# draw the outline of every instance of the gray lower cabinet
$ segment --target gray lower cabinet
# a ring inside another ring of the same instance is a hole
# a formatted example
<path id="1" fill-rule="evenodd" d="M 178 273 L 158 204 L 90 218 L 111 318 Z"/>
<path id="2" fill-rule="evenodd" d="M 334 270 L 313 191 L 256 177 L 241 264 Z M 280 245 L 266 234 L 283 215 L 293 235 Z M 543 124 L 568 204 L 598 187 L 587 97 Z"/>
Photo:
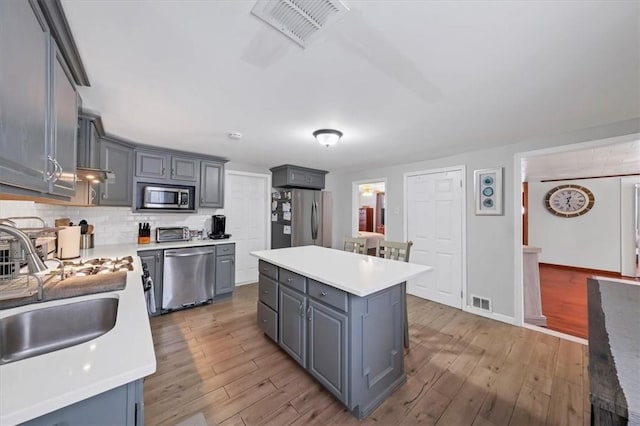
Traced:
<path id="1" fill-rule="evenodd" d="M 26 422 L 22 425 L 35 426 L 46 426 L 57 425 L 74 426 L 107 425 L 135 426 L 144 424 L 143 379 L 134 381 L 63 408 Z"/>
<path id="2" fill-rule="evenodd" d="M 215 278 L 214 293 L 214 297 L 225 295 L 233 292 L 235 285 L 235 255 L 226 255 L 224 256 L 216 256 Z"/>
<path id="3" fill-rule="evenodd" d="M 393 392 L 407 380 L 404 371 L 403 330 L 404 287 L 401 283 L 365 297 L 360 297 L 260 260 L 258 316 L 258 326 L 339 400 L 359 419 L 365 418 Z M 274 289 L 278 291 L 278 303 L 274 306 L 272 295 Z M 274 336 L 273 323 L 278 324 L 278 337 Z"/>
<path id="4" fill-rule="evenodd" d="M 308 302 L 309 306 L 308 320 L 309 324 L 307 370 L 342 402 L 346 402 L 347 380 L 347 352 L 343 349 L 347 347 L 347 329 L 348 319 L 347 315 L 329 307 L 310 298 Z"/>
<path id="5" fill-rule="evenodd" d="M 307 296 L 281 285 L 279 292 L 279 344 L 291 357 L 304 367 L 306 367 L 307 323 L 305 316 L 305 312 L 307 303 Z"/>
<path id="6" fill-rule="evenodd" d="M 224 163 L 211 161 L 205 161 L 201 161 L 200 178 L 200 198 L 199 207 L 204 208 L 223 208 L 224 204 Z"/>
<path id="7" fill-rule="evenodd" d="M 131 147 L 104 139 L 99 140 L 100 150 L 99 159 L 100 168 L 112 170 L 115 175 L 115 182 L 106 182 L 100 184 L 99 192 L 99 204 L 110 206 L 132 206 L 133 180 L 132 172 L 133 168 L 133 150 Z"/>

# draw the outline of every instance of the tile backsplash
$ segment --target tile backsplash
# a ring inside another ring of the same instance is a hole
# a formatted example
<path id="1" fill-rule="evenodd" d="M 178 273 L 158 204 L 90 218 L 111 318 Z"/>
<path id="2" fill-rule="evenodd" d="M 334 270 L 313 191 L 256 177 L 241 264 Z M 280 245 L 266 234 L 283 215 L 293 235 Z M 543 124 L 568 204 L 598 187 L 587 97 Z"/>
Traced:
<path id="1" fill-rule="evenodd" d="M 133 213 L 130 207 L 90 207 L 64 206 L 49 204 L 42 204 L 31 201 L 18 201 L 0 200 L 0 218 L 24 216 L 38 216 L 45 220 L 47 226 L 53 226 L 56 218 L 70 218 L 75 225 L 84 218 L 90 224 L 94 224 L 95 246 L 101 245 L 137 242 L 138 223 L 148 222 L 152 230 L 152 240 L 155 240 L 155 228 L 169 226 L 187 226 L 191 229 L 199 230 L 206 229 L 209 233 L 211 226 L 211 216 L 215 214 L 225 214 L 223 209 L 201 209 L 196 213 L 183 213 L 179 214 L 167 213 Z M 36 222 L 32 224 L 26 222 L 21 222 L 17 225 L 22 227 L 35 226 L 41 226 Z"/>

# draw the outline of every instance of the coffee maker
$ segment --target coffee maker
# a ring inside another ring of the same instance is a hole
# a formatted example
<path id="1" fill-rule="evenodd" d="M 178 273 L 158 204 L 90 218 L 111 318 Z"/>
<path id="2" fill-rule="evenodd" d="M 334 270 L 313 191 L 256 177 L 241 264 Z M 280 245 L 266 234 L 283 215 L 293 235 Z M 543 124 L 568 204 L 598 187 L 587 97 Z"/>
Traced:
<path id="1" fill-rule="evenodd" d="M 222 215 L 212 215 L 212 227 L 210 237 L 212 239 L 223 239 L 228 238 L 232 235 L 225 233 L 226 216 Z"/>

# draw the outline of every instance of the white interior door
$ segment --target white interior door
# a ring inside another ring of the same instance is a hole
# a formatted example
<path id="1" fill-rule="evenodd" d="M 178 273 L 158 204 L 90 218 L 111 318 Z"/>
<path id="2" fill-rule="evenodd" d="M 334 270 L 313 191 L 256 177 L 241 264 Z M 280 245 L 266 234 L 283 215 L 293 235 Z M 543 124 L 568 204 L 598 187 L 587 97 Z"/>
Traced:
<path id="1" fill-rule="evenodd" d="M 252 283 L 258 281 L 258 262 L 249 254 L 251 251 L 268 249 L 269 231 L 268 222 L 269 218 L 270 176 L 266 175 L 228 171 L 226 176 L 225 197 L 226 232 L 232 235 L 231 239 L 236 243 L 235 279 L 237 284 Z"/>
<path id="2" fill-rule="evenodd" d="M 410 258 L 411 262 L 430 266 L 434 269 L 407 283 L 407 293 L 458 308 L 462 308 L 462 280 L 463 275 L 462 252 L 462 170 L 446 171 L 406 176 L 406 186 L 407 206 L 406 213 L 407 239 L 413 242 Z"/>

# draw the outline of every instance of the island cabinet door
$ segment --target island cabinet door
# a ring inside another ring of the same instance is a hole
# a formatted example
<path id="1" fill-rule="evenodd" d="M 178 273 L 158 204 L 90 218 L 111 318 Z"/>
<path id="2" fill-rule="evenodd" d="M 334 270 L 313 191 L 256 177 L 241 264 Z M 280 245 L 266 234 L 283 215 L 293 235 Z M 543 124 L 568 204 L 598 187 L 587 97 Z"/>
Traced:
<path id="1" fill-rule="evenodd" d="M 343 313 L 337 311 L 309 298 L 309 342 L 308 371 L 342 402 L 346 404 L 347 390 L 347 316 Z"/>
<path id="2" fill-rule="evenodd" d="M 307 297 L 293 290 L 281 285 L 279 295 L 279 343 L 282 348 L 303 367 L 306 367 L 306 341 L 307 325 L 305 308 L 306 310 Z"/>

